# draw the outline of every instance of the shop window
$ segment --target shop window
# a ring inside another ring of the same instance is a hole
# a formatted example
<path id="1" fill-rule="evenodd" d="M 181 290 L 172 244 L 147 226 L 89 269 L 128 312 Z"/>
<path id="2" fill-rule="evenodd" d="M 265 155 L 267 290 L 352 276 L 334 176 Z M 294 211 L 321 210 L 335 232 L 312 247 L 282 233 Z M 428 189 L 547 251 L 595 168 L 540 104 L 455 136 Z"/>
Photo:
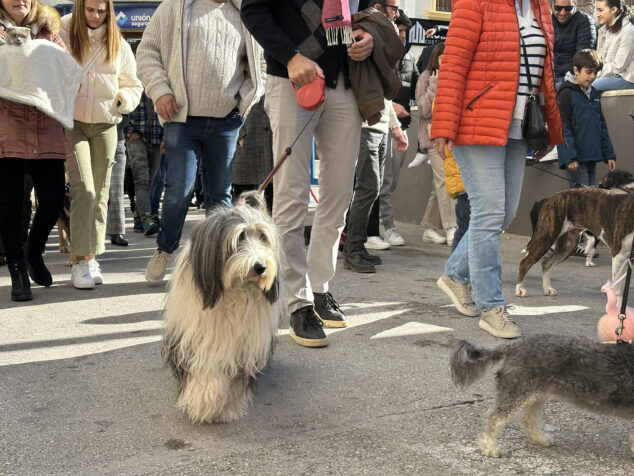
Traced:
<path id="1" fill-rule="evenodd" d="M 452 0 L 431 0 L 431 9 L 424 10 L 427 18 L 427 19 L 438 20 L 442 20 L 449 21 L 451 17 L 451 6 Z"/>

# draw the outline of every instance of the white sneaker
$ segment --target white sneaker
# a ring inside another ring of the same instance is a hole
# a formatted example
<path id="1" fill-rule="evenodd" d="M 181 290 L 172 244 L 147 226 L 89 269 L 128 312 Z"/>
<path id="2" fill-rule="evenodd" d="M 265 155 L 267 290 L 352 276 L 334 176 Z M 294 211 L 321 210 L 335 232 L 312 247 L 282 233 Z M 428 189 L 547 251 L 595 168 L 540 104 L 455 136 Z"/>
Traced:
<path id="1" fill-rule="evenodd" d="M 366 249 L 381 250 L 386 250 L 391 248 L 391 244 L 385 241 L 379 236 L 368 236 L 365 245 Z"/>
<path id="2" fill-rule="evenodd" d="M 83 260 L 73 264 L 71 272 L 71 282 L 74 287 L 78 289 L 92 289 L 95 287 L 95 283 L 91 275 L 89 263 Z"/>
<path id="3" fill-rule="evenodd" d="M 100 271 L 100 267 L 98 263 L 95 258 L 88 261 L 90 274 L 93 280 L 95 285 L 104 284 L 104 279 L 102 274 Z"/>
<path id="4" fill-rule="evenodd" d="M 407 168 L 414 168 L 425 164 L 429 164 L 430 160 L 428 154 L 422 153 L 423 152 L 418 152 L 414 158 L 410 163 Z"/>
<path id="5" fill-rule="evenodd" d="M 450 247 L 452 247 L 454 237 L 457 227 L 451 227 L 446 229 L 446 244 Z"/>
<path id="6" fill-rule="evenodd" d="M 401 246 L 405 245 L 405 241 L 401 235 L 400 235 L 395 227 L 384 230 L 384 238 L 390 245 L 395 246 Z"/>
<path id="7" fill-rule="evenodd" d="M 445 244 L 447 242 L 447 238 L 435 230 L 427 228 L 423 233 L 423 243 Z"/>
<path id="8" fill-rule="evenodd" d="M 171 255 L 170 254 L 159 249 L 157 249 L 147 266 L 145 272 L 146 281 L 151 284 L 158 284 L 163 280 L 166 272 L 166 267 Z"/>

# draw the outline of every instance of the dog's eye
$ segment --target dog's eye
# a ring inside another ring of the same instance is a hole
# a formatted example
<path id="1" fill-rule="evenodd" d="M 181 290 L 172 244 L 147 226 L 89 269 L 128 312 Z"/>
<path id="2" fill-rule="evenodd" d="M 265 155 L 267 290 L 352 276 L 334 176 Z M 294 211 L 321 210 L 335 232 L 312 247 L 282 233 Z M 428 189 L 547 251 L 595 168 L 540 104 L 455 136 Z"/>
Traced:
<path id="1" fill-rule="evenodd" d="M 239 241 L 244 241 L 246 238 L 246 232 L 243 230 L 240 234 L 238 238 Z"/>
<path id="2" fill-rule="evenodd" d="M 260 232 L 259 239 L 264 243 L 268 243 L 268 239 L 267 235 L 263 232 Z"/>

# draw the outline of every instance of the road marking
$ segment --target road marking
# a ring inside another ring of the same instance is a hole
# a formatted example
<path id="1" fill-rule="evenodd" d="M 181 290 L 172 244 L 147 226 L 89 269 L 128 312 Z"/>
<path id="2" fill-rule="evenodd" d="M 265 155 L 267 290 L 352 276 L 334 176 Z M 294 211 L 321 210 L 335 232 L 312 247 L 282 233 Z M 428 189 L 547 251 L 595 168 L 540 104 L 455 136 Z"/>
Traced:
<path id="1" fill-rule="evenodd" d="M 549 306 L 538 306 L 534 307 L 511 304 L 508 310 L 510 315 L 529 316 L 538 316 L 550 314 L 554 314 L 572 312 L 576 312 L 589 309 L 587 306 L 571 305 Z"/>
<path id="2" fill-rule="evenodd" d="M 418 322 L 410 322 L 401 326 L 378 333 L 370 338 L 373 339 L 408 336 L 415 335 L 432 333 L 453 331 L 455 329 Z"/>

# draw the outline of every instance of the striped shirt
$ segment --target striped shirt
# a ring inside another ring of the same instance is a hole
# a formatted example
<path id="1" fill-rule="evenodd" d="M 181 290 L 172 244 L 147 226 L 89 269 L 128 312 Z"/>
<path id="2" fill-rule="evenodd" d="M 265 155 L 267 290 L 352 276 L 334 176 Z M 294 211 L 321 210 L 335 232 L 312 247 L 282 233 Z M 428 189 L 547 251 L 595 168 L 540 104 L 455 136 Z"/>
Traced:
<path id="1" fill-rule="evenodd" d="M 521 122 L 523 118 L 527 98 L 530 94 L 528 73 L 530 70 L 530 78 L 533 89 L 537 89 L 540 85 L 543 74 L 546 55 L 546 45 L 544 36 L 534 15 L 529 1 L 524 0 L 523 5 L 525 9 L 521 12 L 516 0 L 516 8 L 519 27 L 519 32 L 524 44 L 520 43 L 520 75 L 517 93 L 517 97 L 513 115 L 513 119 L 509 133 L 509 137 L 516 139 L 521 138 Z M 524 55 L 524 45 L 526 49 L 526 55 Z M 526 64 L 526 56 L 528 61 L 528 65 Z"/>

